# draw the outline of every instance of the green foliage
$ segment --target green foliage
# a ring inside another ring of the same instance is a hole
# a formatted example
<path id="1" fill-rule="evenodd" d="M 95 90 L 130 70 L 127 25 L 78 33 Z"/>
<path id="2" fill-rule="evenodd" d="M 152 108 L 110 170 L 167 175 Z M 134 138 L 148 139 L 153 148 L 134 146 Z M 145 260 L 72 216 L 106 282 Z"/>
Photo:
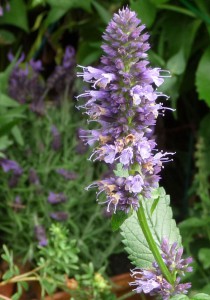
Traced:
<path id="1" fill-rule="evenodd" d="M 199 63 L 198 68 L 196 74 L 196 85 L 200 101 L 201 100 L 204 100 L 210 107 L 210 92 L 209 88 L 210 78 L 209 72 L 210 64 L 210 47 L 208 47 L 203 54 Z"/>
<path id="2" fill-rule="evenodd" d="M 25 0 L 11 0 L 10 3 L 10 9 L 8 12 L 4 12 L 4 14 L 0 19 L 0 25 L 11 25 L 19 28 L 27 32 L 29 31 L 28 20 L 26 5 L 24 1 Z"/>
<path id="3" fill-rule="evenodd" d="M 167 237 L 169 244 L 176 242 L 180 245 L 181 243 L 181 239 L 178 228 L 176 226 L 174 219 L 172 219 L 172 211 L 170 205 L 169 207 L 170 201 L 169 196 L 165 194 L 164 188 L 159 188 L 153 192 L 152 199 L 146 199 L 143 203 L 146 216 L 149 227 L 157 246 L 158 246 L 160 250 L 160 246 L 162 239 Z M 133 215 L 126 220 L 121 227 L 123 239 L 123 243 L 125 244 L 125 248 L 129 255 L 130 259 L 135 266 L 141 268 L 146 268 L 150 267 L 155 260 L 152 254 L 145 237 L 141 229 L 135 212 Z M 156 198 L 160 198 L 155 208 L 151 214 L 151 209 Z"/>

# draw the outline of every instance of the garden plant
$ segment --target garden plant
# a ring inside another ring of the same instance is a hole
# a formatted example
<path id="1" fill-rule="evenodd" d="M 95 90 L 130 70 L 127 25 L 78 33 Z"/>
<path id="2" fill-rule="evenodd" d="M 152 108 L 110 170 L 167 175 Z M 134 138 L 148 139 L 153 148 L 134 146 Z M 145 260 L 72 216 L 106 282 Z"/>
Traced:
<path id="1" fill-rule="evenodd" d="M 209 79 L 209 40 L 210 6 L 206 1 L 139 0 L 123 1 L 78 1 L 30 0 L 0 1 L 0 41 L 1 45 L 0 102 L 0 167 L 1 179 L 0 228 L 2 251 L 2 266 L 0 286 L 0 299 L 13 300 L 23 297 L 43 299 L 59 290 L 66 291 L 71 299 L 81 299 L 112 300 L 117 298 L 107 277 L 113 270 L 111 255 L 115 253 L 127 253 L 132 265 L 129 286 L 134 291 L 117 299 L 125 299 L 133 294 L 140 298 L 150 295 L 155 299 L 172 300 L 210 300 L 209 265 L 210 246 L 209 231 L 209 120 L 208 106 L 210 102 Z M 15 282 L 15 287 L 11 296 L 1 295 L 1 287 Z M 35 293 L 32 289 L 31 282 L 39 282 Z M 88 130 L 84 120 L 88 115 Z M 178 143 L 172 134 L 179 135 Z M 172 209 L 179 224 L 173 219 Z"/>

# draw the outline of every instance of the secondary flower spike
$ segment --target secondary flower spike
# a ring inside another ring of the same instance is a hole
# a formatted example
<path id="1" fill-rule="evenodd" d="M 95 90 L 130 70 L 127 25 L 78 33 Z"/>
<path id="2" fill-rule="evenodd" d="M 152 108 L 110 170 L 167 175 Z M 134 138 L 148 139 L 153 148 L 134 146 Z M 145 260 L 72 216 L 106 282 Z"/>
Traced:
<path id="1" fill-rule="evenodd" d="M 172 274 L 176 274 L 176 280 L 174 286 L 173 286 L 164 278 L 158 265 L 156 262 L 154 262 L 151 269 L 139 269 L 137 268 L 133 270 L 131 276 L 135 277 L 135 281 L 130 283 L 131 286 L 136 286 L 135 291 L 138 293 L 144 292 L 149 294 L 152 296 L 160 295 L 162 300 L 169 300 L 173 296 L 179 294 L 187 294 L 188 290 L 192 285 L 189 283 L 180 283 L 181 277 L 183 277 L 186 272 L 192 272 L 192 267 L 188 266 L 192 261 L 191 257 L 186 258 L 182 260 L 183 248 L 177 248 L 177 243 L 174 243 L 170 246 L 167 239 L 163 239 L 162 244 L 161 242 L 162 257 L 166 265 Z"/>
<path id="2" fill-rule="evenodd" d="M 141 194 L 145 199 L 150 197 L 152 188 L 157 187 L 159 179 L 159 174 L 163 162 L 169 160 L 167 156 L 169 153 L 158 152 L 155 148 L 156 144 L 154 140 L 149 137 L 156 122 L 159 111 L 163 112 L 165 108 L 163 107 L 162 103 L 156 103 L 156 99 L 160 96 L 165 96 L 156 90 L 164 81 L 163 77 L 169 76 L 167 71 L 163 71 L 159 68 L 151 68 L 147 59 L 147 51 L 150 47 L 148 41 L 149 35 L 143 32 L 145 27 L 137 17 L 135 12 L 130 11 L 129 7 L 118 11 L 110 22 L 103 36 L 104 42 L 102 46 L 104 53 L 101 59 L 101 64 L 99 68 L 91 67 L 82 67 L 82 72 L 78 73 L 78 76 L 82 77 L 84 81 L 91 83 L 92 89 L 86 91 L 77 98 L 83 97 L 87 99 L 85 103 L 77 108 L 83 108 L 89 117 L 89 122 L 96 122 L 100 125 L 99 129 L 81 131 L 81 137 L 86 144 L 97 146 L 90 157 L 93 161 L 100 160 L 108 164 L 121 163 L 124 169 L 128 170 L 129 177 L 125 178 L 116 176 L 94 183 L 90 187 L 97 185 L 99 189 L 99 194 L 104 191 L 107 196 L 107 210 L 114 212 L 117 210 L 122 210 L 128 212 L 131 208 L 136 209 L 139 207 L 137 195 Z"/>

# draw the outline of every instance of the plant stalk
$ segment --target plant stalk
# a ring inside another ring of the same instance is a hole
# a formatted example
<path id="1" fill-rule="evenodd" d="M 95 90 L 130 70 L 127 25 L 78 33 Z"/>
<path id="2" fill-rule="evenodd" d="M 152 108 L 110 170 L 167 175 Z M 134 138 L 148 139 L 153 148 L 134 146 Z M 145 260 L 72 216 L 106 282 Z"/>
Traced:
<path id="1" fill-rule="evenodd" d="M 150 249 L 155 259 L 158 264 L 163 275 L 168 282 L 173 286 L 174 284 L 174 280 L 171 273 L 169 271 L 165 264 L 159 251 L 155 241 L 150 230 L 145 214 L 143 205 L 142 204 L 140 200 L 140 206 L 138 209 L 137 214 L 139 223 L 144 235 L 146 239 Z"/>

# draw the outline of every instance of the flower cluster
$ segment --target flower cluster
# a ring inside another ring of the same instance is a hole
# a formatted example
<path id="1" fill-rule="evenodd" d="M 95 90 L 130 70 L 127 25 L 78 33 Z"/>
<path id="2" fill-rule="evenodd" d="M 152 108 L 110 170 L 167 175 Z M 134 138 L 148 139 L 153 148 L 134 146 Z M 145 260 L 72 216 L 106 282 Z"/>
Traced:
<path id="1" fill-rule="evenodd" d="M 95 184 L 99 187 L 99 194 L 104 190 L 107 196 L 108 211 L 122 210 L 128 212 L 130 208 L 138 209 L 138 199 L 137 195 L 140 194 L 145 198 L 150 198 L 152 188 L 157 187 L 159 179 L 159 173 L 162 167 L 162 163 L 169 160 L 167 156 L 169 153 L 157 152 L 155 142 L 150 136 L 159 112 L 165 109 L 162 103 L 156 103 L 156 99 L 160 96 L 165 96 L 156 90 L 164 81 L 163 77 L 168 76 L 168 73 L 162 71 L 158 68 L 150 68 L 146 52 L 150 47 L 147 41 L 150 36 L 146 33 L 142 33 L 145 27 L 136 16 L 135 12 L 130 11 L 128 7 L 119 11 L 119 13 L 114 15 L 103 36 L 105 42 L 102 46 L 104 54 L 101 59 L 101 65 L 99 68 L 87 67 L 83 67 L 83 72 L 77 74 L 85 81 L 91 83 L 93 88 L 78 96 L 87 98 L 86 104 L 77 107 L 84 109 L 86 114 L 90 117 L 89 122 L 98 122 L 101 129 L 87 130 L 81 131 L 81 137 L 86 144 L 97 145 L 90 158 L 94 160 L 102 160 L 108 164 L 121 163 L 124 169 L 129 170 L 129 177 L 125 178 L 121 178 L 117 176 L 100 181 Z"/>
<path id="2" fill-rule="evenodd" d="M 135 291 L 138 293 L 144 292 L 149 294 L 153 296 L 157 295 L 162 296 L 162 300 L 167 300 L 171 297 L 177 294 L 187 294 L 187 290 L 191 287 L 191 283 L 180 283 L 181 277 L 185 275 L 186 272 L 192 272 L 192 267 L 187 266 L 193 261 L 191 257 L 184 259 L 181 258 L 183 253 L 183 248 L 177 248 L 177 243 L 173 243 L 171 247 L 166 239 L 163 239 L 161 246 L 162 253 L 162 257 L 166 265 L 172 274 L 176 275 L 176 280 L 173 286 L 164 278 L 158 264 L 154 262 L 151 269 L 139 269 L 137 268 L 132 271 L 132 275 L 135 279 L 135 281 L 129 284 L 136 287 Z"/>
<path id="3" fill-rule="evenodd" d="M 50 99 L 56 102 L 60 101 L 60 97 L 63 97 L 63 93 L 67 88 L 69 93 L 72 92 L 72 88 L 75 77 L 74 73 L 75 65 L 75 51 L 71 46 L 67 46 L 64 53 L 63 60 L 61 64 L 56 66 L 52 74 L 48 77 L 46 81 L 42 78 L 42 72 L 44 68 L 40 60 L 30 60 L 29 63 L 24 62 L 25 57 L 23 53 L 16 63 L 14 68 L 10 76 L 9 81 L 9 95 L 20 103 L 29 103 L 32 111 L 40 115 L 43 115 L 45 111 L 44 100 L 46 96 L 49 92 L 53 91 L 52 95 L 50 95 Z M 10 53 L 8 57 L 10 61 L 14 61 L 14 56 Z"/>

